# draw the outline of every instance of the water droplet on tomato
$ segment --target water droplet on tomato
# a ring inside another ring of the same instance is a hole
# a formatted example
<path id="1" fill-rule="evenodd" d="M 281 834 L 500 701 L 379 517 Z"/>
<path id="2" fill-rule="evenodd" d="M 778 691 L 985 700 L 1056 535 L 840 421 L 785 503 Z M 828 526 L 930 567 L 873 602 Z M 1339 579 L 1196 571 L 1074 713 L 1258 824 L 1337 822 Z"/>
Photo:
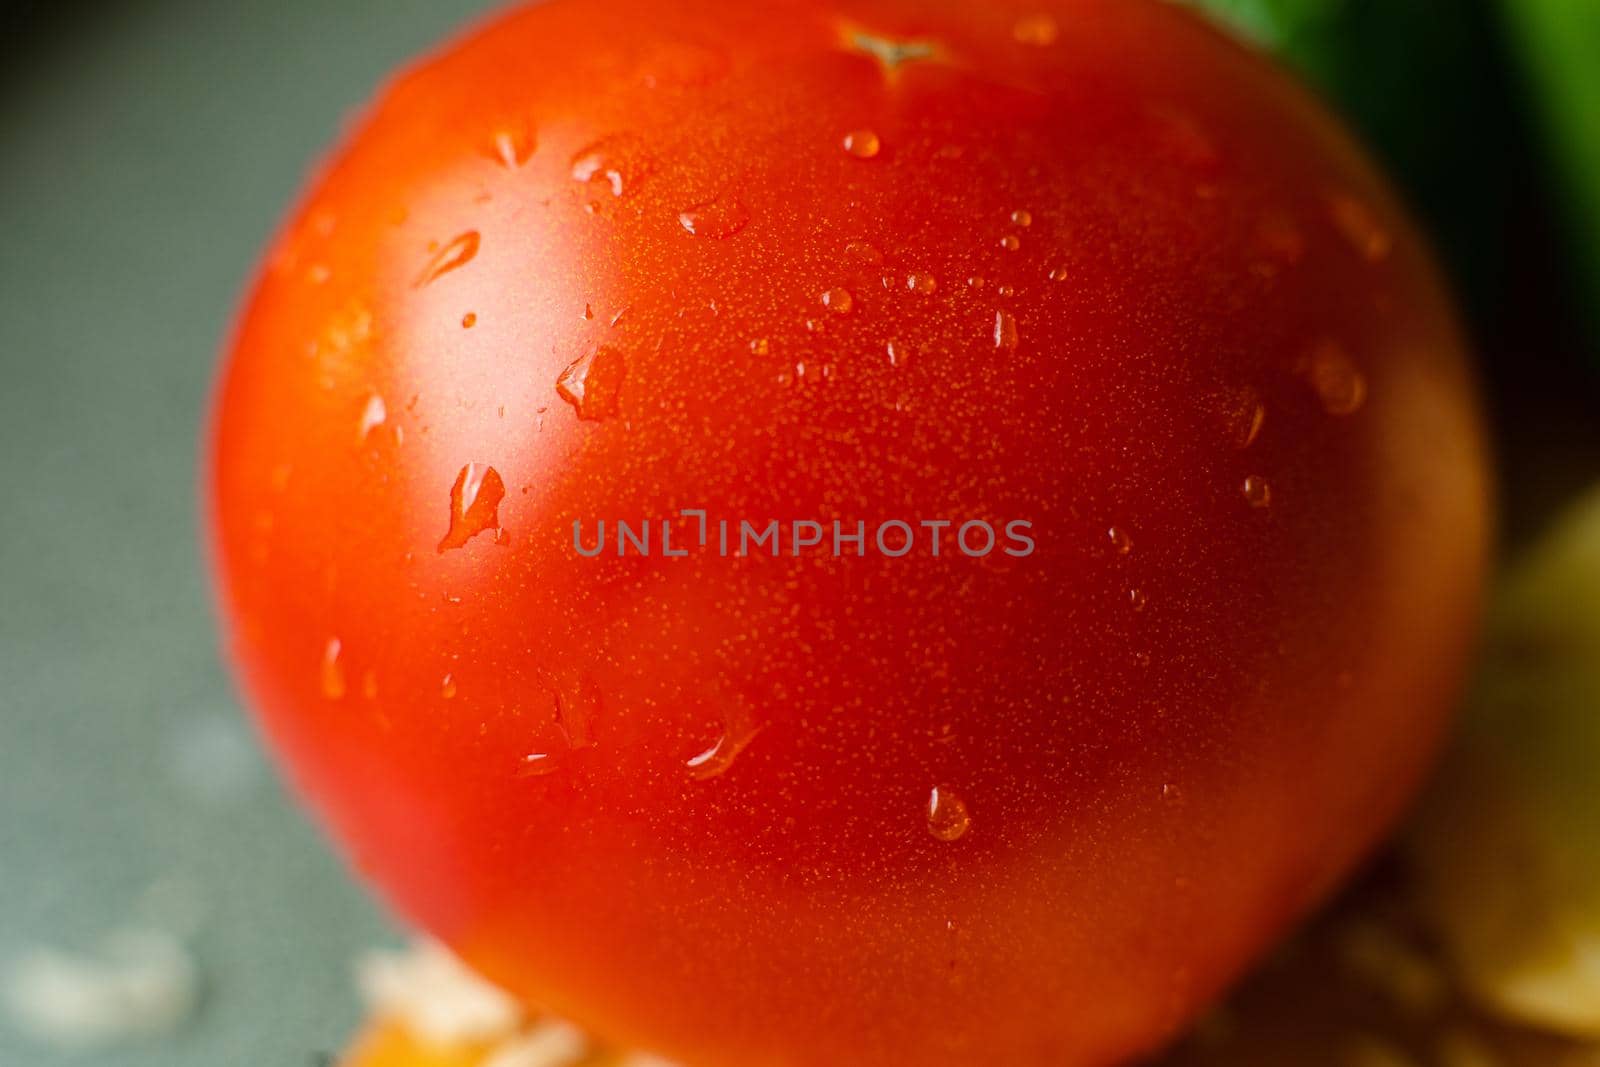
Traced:
<path id="1" fill-rule="evenodd" d="M 1049 272 L 1048 277 L 1051 281 L 1061 282 L 1068 279 L 1069 273 L 1065 267 L 1056 267 Z"/>
<path id="2" fill-rule="evenodd" d="M 601 346 L 593 352 L 577 359 L 563 370 L 556 383 L 557 393 L 575 409 L 580 419 L 588 421 L 598 421 L 617 415 L 620 410 L 620 391 L 627 367 L 622 352 L 609 346 Z"/>
<path id="3" fill-rule="evenodd" d="M 876 157 L 881 149 L 881 140 L 875 132 L 869 129 L 859 129 L 847 133 L 842 140 L 842 144 L 846 152 L 859 159 L 870 159 Z"/>
<path id="4" fill-rule="evenodd" d="M 458 694 L 458 686 L 452 674 L 446 672 L 441 681 L 441 695 L 443 699 L 448 700 L 452 699 Z"/>
<path id="5" fill-rule="evenodd" d="M 746 712 L 740 710 L 729 714 L 722 733 L 711 746 L 686 761 L 686 766 L 691 776 L 697 780 L 706 780 L 725 774 L 740 754 L 744 751 L 759 732 L 759 728 L 754 726 Z"/>
<path id="6" fill-rule="evenodd" d="M 617 198 L 627 195 L 655 171 L 657 162 L 638 137 L 630 134 L 612 135 L 594 142 L 574 155 L 571 168 L 571 176 L 575 181 L 589 185 L 602 184 Z"/>
<path id="7" fill-rule="evenodd" d="M 462 328 L 471 329 L 477 324 L 478 318 L 476 312 L 467 312 L 463 317 L 461 321 Z"/>
<path id="8" fill-rule="evenodd" d="M 997 349 L 1008 351 L 1014 350 L 1018 347 L 1019 339 L 1018 328 L 1013 314 L 1003 310 L 996 313 L 994 332 L 994 341 Z"/>
<path id="9" fill-rule="evenodd" d="M 1254 508 L 1268 508 L 1271 503 L 1271 489 L 1269 483 L 1259 476 L 1251 475 L 1246 478 L 1242 485 L 1242 492 L 1249 505 Z"/>
<path id="10" fill-rule="evenodd" d="M 489 158 L 499 163 L 507 169 L 517 169 L 526 163 L 536 151 L 537 139 L 535 131 L 531 125 L 525 122 L 513 122 L 499 128 L 491 136 L 486 153 Z"/>
<path id="11" fill-rule="evenodd" d="M 1012 27 L 1013 38 L 1020 43 L 1036 46 L 1047 46 L 1055 42 L 1059 35 L 1059 25 L 1053 17 L 1047 14 L 1040 13 L 1026 16 L 1017 20 Z"/>
<path id="12" fill-rule="evenodd" d="M 1128 591 L 1130 605 L 1135 612 L 1143 611 L 1147 604 L 1148 600 L 1147 596 L 1141 589 L 1133 588 Z"/>
<path id="13" fill-rule="evenodd" d="M 1364 406 L 1367 396 L 1367 381 L 1340 344 L 1328 338 L 1318 342 L 1298 364 L 1296 369 L 1315 391 L 1325 411 L 1334 416 L 1346 416 L 1354 414 Z"/>
<path id="14" fill-rule="evenodd" d="M 1003 249 L 1009 251 L 1015 251 L 1019 249 L 1021 244 L 1020 239 L 1016 234 L 1007 234 L 1000 239 L 1000 244 Z"/>
<path id="15" fill-rule="evenodd" d="M 686 232 L 694 235 L 720 239 L 730 237 L 742 230 L 750 220 L 750 213 L 744 202 L 736 196 L 722 196 L 686 209 L 678 214 L 679 223 Z"/>
<path id="16" fill-rule="evenodd" d="M 853 295 L 846 289 L 837 287 L 825 291 L 821 297 L 821 302 L 831 311 L 841 314 L 850 312 L 853 307 Z"/>
<path id="17" fill-rule="evenodd" d="M 846 244 L 844 251 L 847 258 L 855 264 L 864 267 L 876 266 L 882 263 L 884 258 L 882 252 L 871 243 L 859 239 Z"/>
<path id="18" fill-rule="evenodd" d="M 889 341 L 886 346 L 887 355 L 891 366 L 904 366 L 909 355 L 909 348 L 902 343 L 897 341 Z"/>
<path id="19" fill-rule="evenodd" d="M 750 350 L 754 355 L 764 357 L 770 354 L 771 348 L 769 339 L 765 338 L 753 339 L 750 343 Z"/>
<path id="20" fill-rule="evenodd" d="M 601 710 L 601 695 L 597 684 L 589 676 L 585 675 L 552 690 L 554 720 L 562 732 L 569 751 L 594 746 L 593 725 Z"/>
<path id="21" fill-rule="evenodd" d="M 1012 223 L 1020 227 L 1029 227 L 1033 220 L 1031 212 L 1025 209 L 1017 209 L 1012 212 L 1010 216 Z"/>
<path id="22" fill-rule="evenodd" d="M 373 431 L 384 424 L 387 418 L 386 405 L 381 396 L 373 394 L 368 400 L 363 409 L 359 425 L 359 440 L 364 442 L 369 438 Z"/>
<path id="23" fill-rule="evenodd" d="M 481 241 L 480 234 L 474 230 L 459 234 L 435 252 L 414 283 L 418 287 L 429 284 L 446 274 L 465 266 L 478 254 Z"/>
<path id="24" fill-rule="evenodd" d="M 964 801 L 955 793 L 946 787 L 934 787 L 930 792 L 927 804 L 927 822 L 930 833 L 940 841 L 953 842 L 966 834 L 970 828 L 971 820 L 969 811 Z"/>
<path id="25" fill-rule="evenodd" d="M 559 769 L 560 760 L 550 753 L 541 752 L 527 753 L 522 759 L 517 774 L 522 777 L 540 777 L 550 775 Z"/>
<path id="26" fill-rule="evenodd" d="M 500 475 L 491 467 L 470 462 L 461 469 L 451 489 L 450 500 L 451 515 L 448 531 L 436 547 L 439 552 L 463 547 L 475 536 L 484 531 L 498 528 L 498 507 L 505 494 L 505 487 Z"/>
<path id="27" fill-rule="evenodd" d="M 1391 254 L 1393 247 L 1393 236 L 1382 225 L 1364 202 L 1350 195 L 1338 194 L 1329 198 L 1329 211 L 1333 222 L 1349 245 L 1368 262 L 1381 262 Z"/>
<path id="28" fill-rule="evenodd" d="M 331 700 L 341 699 L 346 694 L 346 678 L 341 658 L 343 645 L 337 637 L 328 639 L 325 645 L 320 665 L 320 686 L 323 696 Z"/>
<path id="29" fill-rule="evenodd" d="M 982 289 L 987 284 L 987 280 L 981 275 L 968 276 L 966 283 L 969 288 L 974 289 Z"/>
<path id="30" fill-rule="evenodd" d="M 1210 397 L 1210 405 L 1221 425 L 1224 434 L 1236 449 L 1246 449 L 1256 441 L 1263 427 L 1266 415 L 1265 406 L 1257 390 L 1250 385 L 1220 389 Z"/>
<path id="31" fill-rule="evenodd" d="M 1124 529 L 1113 525 L 1108 531 L 1108 536 L 1114 551 L 1120 555 L 1127 555 L 1131 551 L 1132 543 L 1130 536 Z"/>
<path id="32" fill-rule="evenodd" d="M 925 273 L 914 273 L 907 276 L 907 288 L 911 291 L 926 295 L 934 293 L 937 289 L 937 280 L 933 275 Z"/>

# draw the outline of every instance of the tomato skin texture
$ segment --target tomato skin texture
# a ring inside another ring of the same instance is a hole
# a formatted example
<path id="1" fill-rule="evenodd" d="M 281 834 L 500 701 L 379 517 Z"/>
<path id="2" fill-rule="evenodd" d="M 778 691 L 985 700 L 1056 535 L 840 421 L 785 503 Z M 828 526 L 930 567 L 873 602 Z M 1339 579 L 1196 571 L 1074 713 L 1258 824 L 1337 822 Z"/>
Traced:
<path id="1" fill-rule="evenodd" d="M 1461 333 L 1428 254 L 1387 187 L 1332 119 L 1278 71 L 1175 8 L 1142 0 L 705 5 L 679 0 L 554 0 L 490 24 L 391 84 L 321 175 L 275 245 L 243 317 L 219 388 L 211 452 L 211 524 L 221 600 L 243 686 L 302 795 L 384 898 L 505 986 L 612 1039 L 708 1067 L 1107 1065 L 1159 1046 L 1347 873 L 1401 810 L 1436 748 L 1471 642 L 1488 537 L 1485 461 Z M 733 520 L 1030 520 L 1038 549 L 1028 558 L 902 557 L 577 556 L 572 523 L 673 518 L 686 507 Z M 932 790 L 965 808 L 965 833 L 929 832 Z M 596 390 L 573 396 L 575 363 Z"/>

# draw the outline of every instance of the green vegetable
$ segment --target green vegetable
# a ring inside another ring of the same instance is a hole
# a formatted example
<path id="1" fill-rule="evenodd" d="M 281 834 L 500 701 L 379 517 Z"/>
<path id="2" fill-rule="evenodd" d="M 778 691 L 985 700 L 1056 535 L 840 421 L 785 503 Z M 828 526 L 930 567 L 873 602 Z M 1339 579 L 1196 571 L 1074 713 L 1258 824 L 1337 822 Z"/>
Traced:
<path id="1" fill-rule="evenodd" d="M 1600 0 L 1500 0 L 1501 11 L 1539 118 L 1546 147 L 1556 166 L 1559 184 L 1565 194 L 1571 248 L 1580 265 L 1584 301 L 1597 310 L 1596 322 L 1600 325 Z"/>

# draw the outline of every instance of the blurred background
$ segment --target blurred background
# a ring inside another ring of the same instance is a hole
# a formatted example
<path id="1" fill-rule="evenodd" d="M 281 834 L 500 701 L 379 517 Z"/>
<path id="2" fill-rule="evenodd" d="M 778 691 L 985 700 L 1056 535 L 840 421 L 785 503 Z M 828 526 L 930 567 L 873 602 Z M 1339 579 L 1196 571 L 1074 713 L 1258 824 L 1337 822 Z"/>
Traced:
<path id="1" fill-rule="evenodd" d="M 315 159 L 388 72 L 489 6 L 480 0 L 82 0 L 0 3 L 11 54 L 0 74 L 0 740 L 0 1064 L 316 1065 L 338 1049 L 360 1019 L 350 962 L 368 947 L 397 939 L 291 805 L 263 760 L 217 656 L 196 515 L 197 443 L 219 348 L 258 254 Z M 1301 70 L 1364 133 L 1431 228 L 1477 335 L 1501 456 L 1506 551 L 1514 552 L 1600 473 L 1600 0 L 1206 0 L 1199 4 Z"/>

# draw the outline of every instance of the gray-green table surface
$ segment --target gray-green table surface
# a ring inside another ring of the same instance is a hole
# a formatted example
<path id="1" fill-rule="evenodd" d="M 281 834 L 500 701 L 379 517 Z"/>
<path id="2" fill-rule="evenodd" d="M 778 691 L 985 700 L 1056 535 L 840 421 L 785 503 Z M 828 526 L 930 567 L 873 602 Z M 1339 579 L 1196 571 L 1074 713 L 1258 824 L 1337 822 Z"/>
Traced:
<path id="1" fill-rule="evenodd" d="M 193 947 L 204 978 L 204 1000 L 193 1021 L 170 1039 L 71 1056 L 36 1045 L 0 1020 L 0 1065 L 305 1066 L 340 1046 L 360 1018 L 349 967 L 357 953 L 396 937 L 286 797 L 259 752 L 218 656 L 197 529 L 197 441 L 220 345 L 258 255 L 312 162 L 388 71 L 482 10 L 480 0 L 128 0 L 35 7 L 30 17 L 0 2 L 0 33 L 17 46 L 0 69 L 0 965 L 34 944 L 91 950 L 103 934 L 134 919 L 137 902 L 151 885 L 188 882 L 205 908 Z"/>

